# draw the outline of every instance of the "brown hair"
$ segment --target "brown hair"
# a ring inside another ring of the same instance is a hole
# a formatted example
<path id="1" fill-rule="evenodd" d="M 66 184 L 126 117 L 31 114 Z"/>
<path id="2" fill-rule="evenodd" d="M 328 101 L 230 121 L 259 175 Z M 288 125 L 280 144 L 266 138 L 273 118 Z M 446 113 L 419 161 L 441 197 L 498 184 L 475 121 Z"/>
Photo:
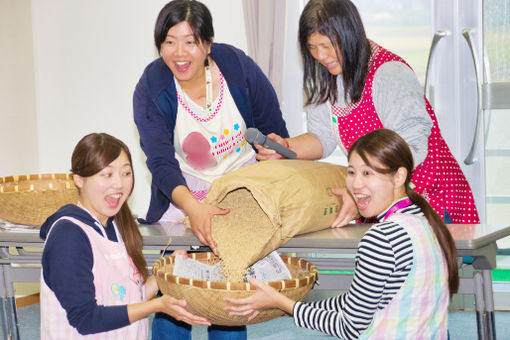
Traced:
<path id="1" fill-rule="evenodd" d="M 299 24 L 299 42 L 304 68 L 303 82 L 306 99 L 305 105 L 314 104 L 321 104 L 327 101 L 334 105 L 337 100 L 337 77 L 342 77 L 344 89 L 345 89 L 344 98 L 347 102 L 348 96 L 353 103 L 359 101 L 363 93 L 371 54 L 370 44 L 367 38 L 361 18 L 355 5 L 350 0 L 310 0 L 305 7 L 300 17 Z M 326 67 L 321 66 L 309 51 L 308 39 L 314 32 L 327 36 L 335 49 L 337 56 L 342 62 L 342 73 L 337 76 L 330 74 Z"/>
<path id="2" fill-rule="evenodd" d="M 72 156 L 72 167 L 71 172 L 82 177 L 89 177 L 95 175 L 111 163 L 124 151 L 129 159 L 130 164 L 132 164 L 132 160 L 130 152 L 128 148 L 123 142 L 116 138 L 105 133 L 92 133 L 84 137 L 79 141 L 74 150 Z M 142 253 L 143 244 L 143 240 L 137 225 L 126 200 L 117 214 L 113 217 L 118 228 L 126 247 L 128 253 L 139 272 L 143 277 L 145 281 L 148 276 L 148 271 L 146 261 Z M 133 175 L 133 184 L 134 182 L 134 173 Z"/>
<path id="3" fill-rule="evenodd" d="M 447 263 L 449 288 L 450 297 L 457 292 L 459 284 L 457 253 L 454 241 L 452 236 L 443 220 L 424 198 L 410 187 L 411 176 L 414 165 L 413 157 L 410 149 L 408 145 L 402 137 L 393 131 L 388 129 L 378 129 L 359 138 L 351 147 L 348 154 L 348 159 L 354 151 L 362 158 L 365 163 L 373 168 L 377 172 L 385 174 L 394 174 L 401 166 L 407 170 L 407 177 L 404 184 L 407 196 L 421 209 L 435 234 L 444 256 Z M 375 159 L 387 168 L 378 168 L 371 165 L 367 157 Z"/>

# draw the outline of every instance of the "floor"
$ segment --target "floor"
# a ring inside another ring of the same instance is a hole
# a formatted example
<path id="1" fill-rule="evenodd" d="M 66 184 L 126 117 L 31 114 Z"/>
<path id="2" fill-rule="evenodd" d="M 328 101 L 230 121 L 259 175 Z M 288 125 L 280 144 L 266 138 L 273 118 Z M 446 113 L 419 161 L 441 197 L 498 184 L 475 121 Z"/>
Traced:
<path id="1" fill-rule="evenodd" d="M 498 339 L 510 339 L 510 255 L 510 246 L 509 237 L 503 249 L 509 252 L 497 256 L 498 279 L 493 272 L 495 300 L 496 306 L 503 306 L 504 311 L 496 312 L 495 318 L 496 326 L 496 334 Z M 294 325 L 292 319 L 288 317 L 283 317 L 263 323 L 248 326 L 248 339 L 275 340 L 333 339 L 333 337 L 318 332 L 300 328 Z M 476 314 L 472 311 L 456 311 L 449 312 L 449 327 L 450 339 L 459 339 L 466 340 L 477 339 Z M 40 323 L 39 304 L 35 304 L 18 309 L 20 328 L 20 336 L 22 340 L 35 340 L 40 338 L 39 331 Z M 331 291 L 312 290 L 306 299 L 313 300 L 321 299 L 336 293 Z M 193 340 L 207 339 L 207 327 L 193 327 Z M 505 295 L 498 295 L 501 291 Z M 473 306 L 469 302 L 465 305 Z"/>
<path id="2" fill-rule="evenodd" d="M 288 317 L 282 317 L 264 323 L 248 326 L 248 339 L 273 340 L 283 340 L 290 339 L 294 340 L 317 339 L 332 339 L 334 338 L 318 332 L 300 328 L 294 325 L 292 319 Z M 466 311 L 453 311 L 449 313 L 449 325 L 450 339 L 459 339 L 466 340 L 477 339 L 476 316 L 474 312 Z M 19 308 L 20 337 L 24 340 L 34 340 L 39 339 L 39 327 L 40 323 L 39 308 L 38 303 L 30 306 Z M 495 320 L 496 322 L 496 334 L 499 339 L 506 339 L 510 338 L 510 312 L 496 312 Z M 193 340 L 207 339 L 207 332 L 206 327 L 193 327 Z M 317 298 L 312 294 L 311 299 Z"/>
<path id="3" fill-rule="evenodd" d="M 500 254 L 497 258 L 497 264 L 498 272 L 493 272 L 495 302 L 497 311 L 499 305 L 502 311 L 496 312 L 495 318 L 496 326 L 496 334 L 498 339 L 510 339 L 510 244 L 510 237 L 505 239 L 506 242 L 502 248 Z M 309 339 L 333 339 L 333 337 L 314 331 L 300 328 L 294 325 L 292 319 L 288 317 L 282 317 L 264 323 L 248 326 L 248 339 L 273 340 L 283 340 L 290 339 L 294 340 Z M 477 339 L 476 314 L 472 311 L 464 311 L 456 310 L 449 313 L 449 325 L 450 339 L 459 339 L 466 340 Z M 35 340 L 40 338 L 39 332 L 40 324 L 39 304 L 35 304 L 18 309 L 20 329 L 20 336 L 22 340 Z M 337 292 L 313 290 L 306 299 L 313 300 L 321 299 Z M 193 340 L 207 339 L 207 327 L 193 327 Z M 459 307 L 452 303 L 457 308 L 472 308 L 473 300 L 467 300 L 468 302 Z"/>

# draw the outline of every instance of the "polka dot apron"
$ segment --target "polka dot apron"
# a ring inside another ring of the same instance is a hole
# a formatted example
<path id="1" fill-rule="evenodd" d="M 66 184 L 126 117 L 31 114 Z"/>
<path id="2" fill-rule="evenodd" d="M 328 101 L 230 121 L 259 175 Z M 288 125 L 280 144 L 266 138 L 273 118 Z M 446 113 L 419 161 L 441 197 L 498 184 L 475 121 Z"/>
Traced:
<path id="1" fill-rule="evenodd" d="M 428 153 L 424 162 L 417 166 L 413 173 L 412 182 L 414 189 L 425 197 L 437 213 L 444 219 L 445 209 L 452 219 L 452 223 L 458 223 L 475 224 L 480 223 L 470 187 L 461 169 L 441 135 L 433 109 L 425 97 L 426 108 L 433 122 L 433 126 L 428 141 Z M 383 127 L 375 109 L 372 97 L 372 89 L 375 72 L 383 63 L 391 61 L 398 61 L 407 65 L 403 59 L 376 44 L 371 41 L 372 55 L 369 64 L 369 69 L 362 98 L 357 103 L 350 103 L 347 107 L 343 108 L 331 105 L 331 113 L 334 131 L 339 144 L 344 150 L 348 151 L 353 143 L 360 137 L 370 132 Z"/>

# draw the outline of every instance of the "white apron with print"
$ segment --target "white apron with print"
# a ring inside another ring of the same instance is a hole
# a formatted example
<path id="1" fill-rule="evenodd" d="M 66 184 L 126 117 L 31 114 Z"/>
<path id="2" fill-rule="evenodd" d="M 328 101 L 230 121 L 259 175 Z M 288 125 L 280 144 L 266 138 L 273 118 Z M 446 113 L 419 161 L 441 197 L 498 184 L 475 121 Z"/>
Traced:
<path id="1" fill-rule="evenodd" d="M 255 153 L 252 147 L 245 139 L 246 125 L 242 116 L 238 109 L 230 92 L 226 81 L 220 73 L 220 92 L 214 103 L 210 112 L 204 109 L 190 99 L 182 90 L 177 81 L 176 86 L 178 105 L 173 143 L 175 150 L 175 156 L 178 161 L 190 193 L 201 202 L 206 196 L 213 181 L 221 176 L 245 166 L 256 162 Z M 169 207 L 162 217 L 161 221 L 178 221 L 185 216 L 184 212 L 171 203 Z"/>

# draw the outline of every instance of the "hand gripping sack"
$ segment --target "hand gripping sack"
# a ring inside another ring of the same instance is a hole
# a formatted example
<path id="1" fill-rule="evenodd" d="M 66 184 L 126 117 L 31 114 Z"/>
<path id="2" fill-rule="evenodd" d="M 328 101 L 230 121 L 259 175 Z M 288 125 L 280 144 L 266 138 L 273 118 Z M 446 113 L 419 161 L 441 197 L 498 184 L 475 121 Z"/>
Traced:
<path id="1" fill-rule="evenodd" d="M 256 163 L 242 168 L 219 178 L 213 182 L 205 201 L 223 208 L 229 208 L 230 212 L 225 215 L 214 215 L 212 221 L 212 235 L 217 247 L 218 256 L 223 260 L 224 275 L 228 281 L 241 281 L 246 268 L 282 245 L 295 235 L 324 229 L 330 226 L 335 219 L 341 207 L 341 200 L 331 192 L 331 188 L 345 188 L 346 167 L 317 161 L 293 160 L 270 160 Z"/>

